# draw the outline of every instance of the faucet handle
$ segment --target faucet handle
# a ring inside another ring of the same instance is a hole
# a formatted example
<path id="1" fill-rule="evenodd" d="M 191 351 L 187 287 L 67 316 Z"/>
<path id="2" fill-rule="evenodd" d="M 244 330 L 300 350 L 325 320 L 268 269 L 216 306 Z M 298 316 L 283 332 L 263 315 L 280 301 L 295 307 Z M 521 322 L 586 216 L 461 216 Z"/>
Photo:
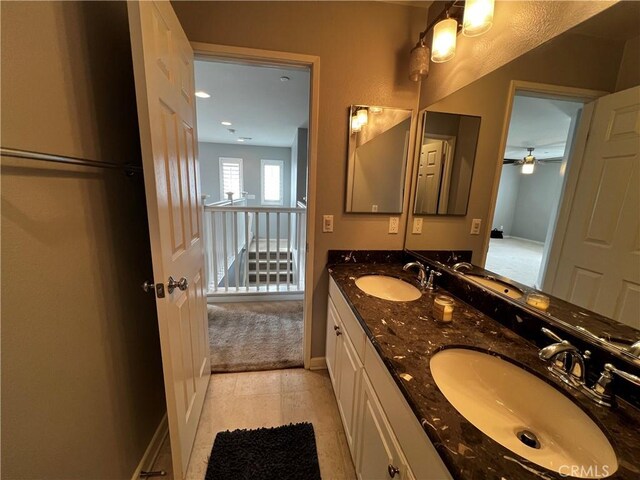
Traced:
<path id="1" fill-rule="evenodd" d="M 569 343 L 568 341 L 564 340 L 555 333 L 545 327 L 541 328 L 542 333 L 546 335 L 546 336 L 559 343 L 563 343 L 564 342 Z"/>
<path id="2" fill-rule="evenodd" d="M 604 366 L 605 371 L 608 372 L 613 373 L 622 378 L 637 386 L 640 386 L 640 377 L 636 376 L 637 375 L 630 374 L 617 368 L 610 363 L 606 363 Z"/>

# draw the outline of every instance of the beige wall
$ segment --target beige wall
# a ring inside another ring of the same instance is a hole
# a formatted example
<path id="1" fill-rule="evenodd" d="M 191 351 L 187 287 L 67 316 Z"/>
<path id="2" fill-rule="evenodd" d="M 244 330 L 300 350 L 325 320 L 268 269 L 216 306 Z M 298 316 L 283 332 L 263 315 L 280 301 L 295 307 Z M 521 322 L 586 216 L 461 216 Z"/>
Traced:
<path id="1" fill-rule="evenodd" d="M 502 168 L 500 144 L 505 118 L 511 80 L 517 80 L 609 91 L 615 90 L 619 65 L 622 54 L 623 42 L 613 41 L 580 35 L 565 34 L 543 45 L 427 108 L 428 110 L 482 116 L 467 217 L 425 217 L 422 235 L 413 235 L 408 231 L 406 237 L 406 247 L 412 249 L 472 249 L 475 264 L 482 261 L 484 243 L 487 231 L 491 226 L 489 222 L 490 207 L 497 170 Z M 481 218 L 483 222 L 480 235 L 469 235 L 472 218 Z"/>
<path id="2" fill-rule="evenodd" d="M 314 268 L 316 276 L 310 286 L 314 292 L 312 356 L 322 356 L 324 352 L 324 332 L 328 278 L 325 268 L 328 249 L 402 249 L 403 235 L 388 235 L 388 215 L 344 214 L 347 147 L 348 106 L 352 104 L 377 105 L 401 108 L 416 109 L 419 85 L 407 79 L 408 55 L 426 21 L 426 10 L 380 2 L 184 2 L 172 2 L 189 40 L 195 41 L 309 54 L 320 56 L 320 91 L 316 228 Z M 321 223 L 323 214 L 334 214 L 334 234 L 322 234 Z M 404 228 L 404 214 L 400 223 L 401 232 Z"/>
<path id="3" fill-rule="evenodd" d="M 481 36 L 468 38 L 458 34 L 456 54 L 455 58 L 449 62 L 438 64 L 431 63 L 429 76 L 422 84 L 420 103 L 421 109 L 432 104 L 493 71 L 604 10 L 617 2 L 613 1 L 504 1 L 497 0 L 495 7 L 494 23 L 491 30 Z M 443 2 L 435 2 L 430 9 L 430 17 L 435 17 L 442 9 Z M 428 35 L 428 40 L 430 45 L 432 36 Z"/>
<path id="4" fill-rule="evenodd" d="M 30 162 L 2 157 L 2 405 L 2 474 L 5 479 L 130 479 L 165 411 L 157 322 L 154 301 L 140 290 L 140 283 L 151 275 L 151 266 L 142 177 L 128 178 L 121 172 Z M 110 161 L 139 161 L 140 156 L 125 3 L 97 3 L 1 2 L 2 78 L 2 146 Z"/>
<path id="5" fill-rule="evenodd" d="M 640 63 L 638 59 L 640 59 L 640 36 L 637 36 L 626 41 L 624 48 L 622 60 L 620 66 L 616 87 L 616 91 L 624 90 L 636 86 L 640 84 Z"/>

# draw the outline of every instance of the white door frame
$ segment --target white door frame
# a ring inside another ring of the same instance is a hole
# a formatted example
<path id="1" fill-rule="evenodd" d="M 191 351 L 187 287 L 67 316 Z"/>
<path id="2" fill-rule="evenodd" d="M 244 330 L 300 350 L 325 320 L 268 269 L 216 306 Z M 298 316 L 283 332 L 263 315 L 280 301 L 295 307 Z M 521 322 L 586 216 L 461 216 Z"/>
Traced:
<path id="1" fill-rule="evenodd" d="M 308 68 L 310 72 L 309 138 L 308 139 L 308 180 L 307 203 L 307 262 L 306 260 L 303 324 L 304 340 L 303 347 L 304 369 L 317 368 L 322 365 L 311 365 L 311 343 L 313 300 L 313 263 L 314 253 L 317 161 L 318 128 L 319 114 L 319 89 L 320 56 L 276 51 L 196 42 L 190 42 L 196 59 L 218 60 L 255 65 Z"/>
<path id="2" fill-rule="evenodd" d="M 485 229 L 480 260 L 478 264 L 484 267 L 486 260 L 490 240 L 491 226 L 493 222 L 504 158 L 514 99 L 517 92 L 527 92 L 544 95 L 550 98 L 581 101 L 588 103 L 611 92 L 587 89 L 517 80 L 512 80 L 509 87 L 501 138 L 499 146 L 499 156 L 496 160 L 495 172 L 486 225 L 490 227 Z M 582 156 L 577 154 L 584 151 L 584 144 L 578 144 L 581 139 L 577 138 L 574 145 L 574 153 L 571 159 L 572 163 Z M 574 185 L 566 184 L 561 198 L 567 194 L 573 197 Z M 565 228 L 561 223 L 561 213 L 559 210 L 556 228 Z M 584 115 L 580 122 L 585 120 Z"/>

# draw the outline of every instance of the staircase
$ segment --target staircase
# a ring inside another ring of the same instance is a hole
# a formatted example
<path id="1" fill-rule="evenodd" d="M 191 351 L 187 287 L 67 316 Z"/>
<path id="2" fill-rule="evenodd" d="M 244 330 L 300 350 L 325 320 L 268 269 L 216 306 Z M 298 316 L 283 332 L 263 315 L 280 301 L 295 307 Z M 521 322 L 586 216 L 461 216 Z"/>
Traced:
<path id="1" fill-rule="evenodd" d="M 262 244 L 259 250 L 256 254 L 255 248 L 248 251 L 248 282 L 249 286 L 265 285 L 268 279 L 269 284 L 287 284 L 287 272 L 289 272 L 289 283 L 293 285 L 294 279 L 293 271 L 294 267 L 292 253 L 282 246 L 279 252 L 274 248 L 268 254 L 266 250 L 262 251 Z M 268 267 L 269 273 L 266 272 Z"/>

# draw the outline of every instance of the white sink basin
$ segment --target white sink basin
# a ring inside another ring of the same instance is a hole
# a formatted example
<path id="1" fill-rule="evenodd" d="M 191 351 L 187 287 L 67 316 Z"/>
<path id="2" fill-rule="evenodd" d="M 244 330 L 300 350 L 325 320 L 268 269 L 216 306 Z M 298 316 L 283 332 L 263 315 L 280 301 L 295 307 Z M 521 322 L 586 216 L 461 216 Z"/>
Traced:
<path id="1" fill-rule="evenodd" d="M 471 274 L 466 274 L 466 278 L 467 277 L 486 287 L 499 293 L 505 294 L 509 297 L 514 299 L 518 299 L 523 296 L 523 292 L 519 289 L 505 282 L 479 275 Z"/>
<path id="2" fill-rule="evenodd" d="M 614 473 L 618 467 L 616 455 L 605 435 L 586 413 L 568 398 L 546 382 L 509 362 L 488 354 L 468 349 L 453 348 L 444 350 L 433 356 L 430 362 L 431 372 L 438 387 L 450 403 L 470 422 L 485 434 L 506 448 L 532 462 L 555 472 L 580 478 L 604 478 Z"/>
<path id="3" fill-rule="evenodd" d="M 365 275 L 357 279 L 355 283 L 358 288 L 368 294 L 386 300 L 400 302 L 404 302 L 416 300 L 421 297 L 421 291 L 410 284 L 397 278 L 380 275 Z"/>

